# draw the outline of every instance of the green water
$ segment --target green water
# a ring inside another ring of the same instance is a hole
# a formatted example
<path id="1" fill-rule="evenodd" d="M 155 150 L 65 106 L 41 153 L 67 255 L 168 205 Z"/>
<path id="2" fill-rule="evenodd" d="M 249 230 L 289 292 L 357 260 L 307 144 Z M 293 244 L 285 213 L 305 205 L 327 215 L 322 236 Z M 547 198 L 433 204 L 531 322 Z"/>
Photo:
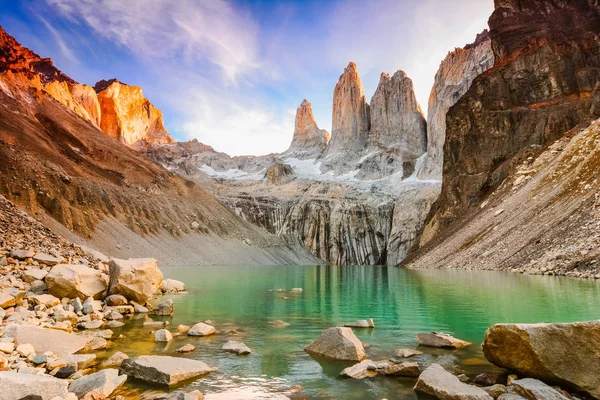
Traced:
<path id="1" fill-rule="evenodd" d="M 412 389 L 415 379 L 380 377 L 358 381 L 339 377 L 339 371 L 352 364 L 314 359 L 303 351 L 304 347 L 317 337 L 323 329 L 362 318 L 374 318 L 375 329 L 353 329 L 360 340 L 367 344 L 368 359 L 388 359 L 396 348 L 417 348 L 415 333 L 434 331 L 446 332 L 474 343 L 470 348 L 455 351 L 420 348 L 428 359 L 452 365 L 458 370 L 473 376 L 483 371 L 502 372 L 485 362 L 480 347 L 486 328 L 498 322 L 567 322 L 600 318 L 600 283 L 564 278 L 485 272 L 451 271 L 409 271 L 391 267 L 355 266 L 281 266 L 277 267 L 223 267 L 167 268 L 164 276 L 185 281 L 190 294 L 171 296 L 175 304 L 175 315 L 170 320 L 173 333 L 178 324 L 192 324 L 210 319 L 220 333 L 208 338 L 178 336 L 166 347 L 155 344 L 148 328 L 140 327 L 144 319 L 136 319 L 120 330 L 123 337 L 105 356 L 117 350 L 123 351 L 131 356 L 150 353 L 177 356 L 176 349 L 187 343 L 195 344 L 196 352 L 183 356 L 201 360 L 219 368 L 218 372 L 175 389 L 199 389 L 213 399 L 279 398 L 288 386 L 301 385 L 304 389 L 301 396 L 311 399 L 417 399 Z M 239 357 L 222 351 L 221 346 L 228 340 L 240 340 L 253 349 L 252 355 Z M 119 393 L 134 397 L 157 390 L 129 381 Z M 291 325 L 284 328 L 273 327 L 268 321 L 283 320 Z M 297 288 L 304 288 L 302 293 L 279 292 L 271 290 Z M 235 328 L 240 334 L 227 333 Z"/>

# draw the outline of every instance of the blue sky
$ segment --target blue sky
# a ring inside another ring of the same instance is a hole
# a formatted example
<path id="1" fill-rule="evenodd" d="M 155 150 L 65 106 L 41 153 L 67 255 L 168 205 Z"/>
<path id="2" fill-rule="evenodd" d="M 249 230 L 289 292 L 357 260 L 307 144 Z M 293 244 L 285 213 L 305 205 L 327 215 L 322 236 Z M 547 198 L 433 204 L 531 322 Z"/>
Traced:
<path id="1" fill-rule="evenodd" d="M 295 110 L 304 98 L 311 100 L 319 128 L 331 130 L 332 93 L 339 76 L 349 61 L 356 61 L 368 101 L 376 89 L 381 71 L 391 73 L 401 68 L 413 79 L 419 102 L 425 111 L 435 72 L 448 51 L 473 41 L 476 34 L 487 27 L 487 20 L 493 9 L 493 0 L 317 0 L 309 1 L 279 0 L 3 0 L 0 5 L 0 24 L 20 42 L 44 57 L 51 57 L 58 68 L 79 82 L 93 85 L 97 80 L 115 77 L 126 83 L 141 86 L 146 96 L 164 113 L 166 127 L 177 140 L 197 139 L 231 155 L 263 154 L 285 150 L 292 139 Z"/>

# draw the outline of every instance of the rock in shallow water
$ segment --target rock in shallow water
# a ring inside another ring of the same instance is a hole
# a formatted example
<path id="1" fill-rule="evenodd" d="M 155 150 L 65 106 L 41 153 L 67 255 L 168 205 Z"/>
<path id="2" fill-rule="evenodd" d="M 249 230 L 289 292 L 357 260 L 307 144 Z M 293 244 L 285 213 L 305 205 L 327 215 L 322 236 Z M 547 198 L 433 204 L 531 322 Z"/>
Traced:
<path id="1" fill-rule="evenodd" d="M 417 334 L 417 338 L 421 346 L 432 347 L 445 348 L 443 347 L 452 348 L 462 348 L 471 345 L 471 343 L 455 338 L 449 334 L 434 332 L 430 333 L 424 334 Z"/>
<path id="2" fill-rule="evenodd" d="M 555 389 L 538 380 L 529 378 L 513 381 L 512 387 L 514 387 L 517 393 L 530 400 L 569 400 L 569 397 L 567 397 Z"/>
<path id="3" fill-rule="evenodd" d="M 463 383 L 455 376 L 445 370 L 438 364 L 432 364 L 421 374 L 413 390 L 434 396 L 441 400 L 493 400 L 492 397 L 480 388 Z"/>
<path id="4" fill-rule="evenodd" d="M 364 360 L 350 367 L 345 368 L 340 374 L 341 376 L 350 377 L 356 379 L 362 379 L 375 376 L 378 373 L 374 371 L 377 369 L 377 365 L 374 361 L 370 360 Z"/>
<path id="5" fill-rule="evenodd" d="M 207 336 L 215 334 L 216 331 L 214 327 L 210 325 L 203 323 L 198 323 L 193 326 L 188 332 L 188 336 Z"/>
<path id="6" fill-rule="evenodd" d="M 483 345 L 484 354 L 489 361 L 498 366 L 512 370 L 523 376 L 536 378 L 548 383 L 564 384 L 566 382 L 577 389 L 589 393 L 596 398 L 600 398 L 600 321 L 592 321 L 566 324 L 498 324 L 491 327 L 487 330 Z"/>
<path id="7" fill-rule="evenodd" d="M 163 280 L 163 275 L 159 268 L 155 259 L 132 259 L 126 260 L 116 259 L 112 259 L 109 264 L 110 270 L 110 283 L 109 294 L 120 294 L 131 300 L 144 304 L 154 296 Z"/>
<path id="8" fill-rule="evenodd" d="M 172 334 L 166 329 L 160 329 L 155 332 L 155 342 L 170 342 L 173 338 Z"/>
<path id="9" fill-rule="evenodd" d="M 139 380 L 160 385 L 171 386 L 183 381 L 205 375 L 217 370 L 217 368 L 212 368 L 200 361 L 183 358 L 164 356 L 140 356 L 133 359 L 127 359 L 123 361 L 120 369 L 120 373 Z"/>
<path id="10" fill-rule="evenodd" d="M 250 348 L 245 345 L 244 343 L 236 341 L 228 341 L 223 345 L 222 350 L 239 355 L 247 355 L 251 353 L 252 352 Z"/>
<path id="11" fill-rule="evenodd" d="M 366 356 L 365 350 L 360 340 L 356 337 L 351 328 L 343 327 L 337 327 L 324 330 L 319 338 L 306 347 L 305 351 L 311 354 L 339 360 L 356 361 L 362 361 Z"/>
<path id="12" fill-rule="evenodd" d="M 89 400 L 107 398 L 118 388 L 123 385 L 127 379 L 127 375 L 119 375 L 118 370 L 116 369 L 107 369 L 92 374 L 84 376 L 72 382 L 69 387 L 69 391 L 75 393 L 79 399 L 91 399 Z"/>

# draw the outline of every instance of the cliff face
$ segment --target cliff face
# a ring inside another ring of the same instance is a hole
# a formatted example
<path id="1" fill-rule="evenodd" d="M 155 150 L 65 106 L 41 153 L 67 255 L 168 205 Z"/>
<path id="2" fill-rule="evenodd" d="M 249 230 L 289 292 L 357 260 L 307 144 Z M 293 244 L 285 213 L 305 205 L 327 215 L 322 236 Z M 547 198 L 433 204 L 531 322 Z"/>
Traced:
<path id="1" fill-rule="evenodd" d="M 369 106 L 364 95 L 364 89 L 355 63 L 350 62 L 344 71 L 335 87 L 333 97 L 332 137 L 328 147 L 327 152 L 329 154 L 343 150 L 350 151 L 362 151 L 366 143 L 369 132 Z"/>
<path id="2" fill-rule="evenodd" d="M 475 42 L 462 48 L 457 48 L 448 54 L 441 64 L 436 74 L 434 83 L 429 100 L 427 127 L 427 154 L 422 167 L 418 172 L 418 178 L 425 180 L 442 180 L 443 152 L 446 135 L 446 116 L 448 111 L 470 88 L 474 79 L 492 66 L 494 62 L 494 57 L 491 47 L 491 41 L 487 30 L 478 36 Z"/>
<path id="3" fill-rule="evenodd" d="M 399 148 L 419 156 L 426 151 L 426 122 L 415 96 L 412 80 L 402 71 L 397 71 L 391 78 L 389 74 L 382 73 L 379 84 L 370 102 L 370 126 L 369 145 L 373 147 L 388 148 Z"/>
<path id="4" fill-rule="evenodd" d="M 78 115 L 94 124 L 95 126 L 100 127 L 101 119 L 101 111 L 99 102 L 95 91 L 91 86 L 74 83 L 68 83 L 64 81 L 52 81 L 45 86 L 45 90 L 53 97 Z"/>
<path id="5" fill-rule="evenodd" d="M 437 205 L 437 212 L 432 217 L 424 234 L 424 242 L 434 237 L 439 231 L 465 214 L 466 210 L 478 204 L 510 175 L 516 165 L 529 157 L 535 157 L 544 147 L 578 125 L 587 123 L 598 115 L 597 105 L 600 82 L 600 4 L 586 0 L 558 1 L 529 0 L 523 1 L 497 0 L 495 10 L 489 21 L 491 42 L 495 60 L 492 67 L 474 80 L 470 89 L 450 110 L 446 118 L 447 126 L 444 150 L 444 177 L 442 193 Z"/>
<path id="6" fill-rule="evenodd" d="M 292 142 L 289 148 L 285 153 L 300 159 L 308 159 L 315 158 L 321 155 L 328 145 L 330 138 L 330 134 L 325 130 L 318 129 L 313 113 L 311 103 L 305 99 L 297 109 L 295 121 L 295 128 Z"/>
<path id="7" fill-rule="evenodd" d="M 164 126 L 162 112 L 154 107 L 143 95 L 142 89 L 138 86 L 131 86 L 115 81 L 98 93 L 98 98 L 102 116 L 100 126 L 103 132 L 129 146 L 134 145 L 139 142 L 170 143 L 174 141 Z"/>

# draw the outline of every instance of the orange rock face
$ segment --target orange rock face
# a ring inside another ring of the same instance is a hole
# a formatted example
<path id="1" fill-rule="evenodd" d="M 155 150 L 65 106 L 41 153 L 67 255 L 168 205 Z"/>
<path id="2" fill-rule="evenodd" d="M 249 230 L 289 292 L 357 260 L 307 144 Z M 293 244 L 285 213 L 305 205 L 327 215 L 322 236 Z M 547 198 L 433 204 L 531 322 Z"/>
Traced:
<path id="1" fill-rule="evenodd" d="M 45 90 L 53 97 L 67 107 L 83 118 L 93 123 L 95 126 L 100 127 L 101 113 L 99 102 L 95 91 L 91 86 L 73 83 L 54 81 L 45 86 Z"/>
<path id="2" fill-rule="evenodd" d="M 131 86 L 115 81 L 98 93 L 98 100 L 100 105 L 101 115 L 100 128 L 106 134 L 117 139 L 123 143 L 130 146 L 140 142 L 165 143 L 173 143 L 174 141 L 164 126 L 162 112 L 154 107 L 144 96 L 142 90 L 139 86 Z"/>

